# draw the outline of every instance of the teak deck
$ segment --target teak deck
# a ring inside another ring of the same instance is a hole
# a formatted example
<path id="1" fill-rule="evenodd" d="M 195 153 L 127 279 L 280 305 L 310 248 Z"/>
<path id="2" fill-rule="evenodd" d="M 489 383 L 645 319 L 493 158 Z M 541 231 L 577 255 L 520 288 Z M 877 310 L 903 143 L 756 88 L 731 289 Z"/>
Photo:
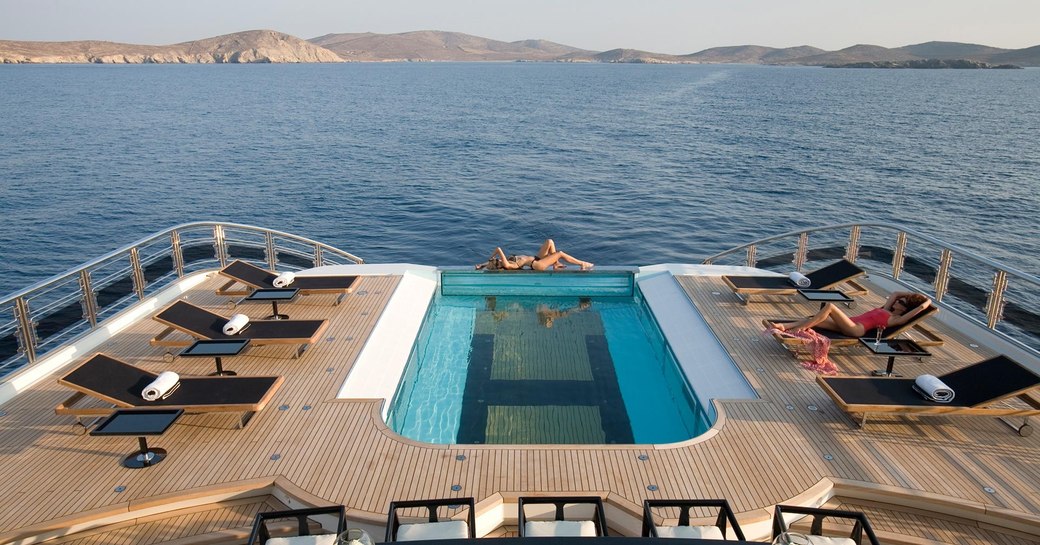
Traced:
<path id="1" fill-rule="evenodd" d="M 380 419 L 380 400 L 337 400 L 336 394 L 397 285 L 398 276 L 360 277 L 356 290 L 335 307 L 322 295 L 302 297 L 290 306 L 293 318 L 330 320 L 321 339 L 297 360 L 290 346 L 270 346 L 231 359 L 239 375 L 282 375 L 286 378 L 269 405 L 240 430 L 229 415 L 185 415 L 169 432 L 149 442 L 170 452 L 169 458 L 154 469 L 128 470 L 118 462 L 135 447 L 133 439 L 83 436 L 71 417 L 55 415 L 53 407 L 71 393 L 51 376 L 0 408 L 0 456 L 4 493 L 0 495 L 0 542 L 52 529 L 60 530 L 116 510 L 130 510 L 236 483 L 278 479 L 327 502 L 346 504 L 349 513 L 374 521 L 384 517 L 391 500 L 474 495 L 478 502 L 496 494 L 513 498 L 519 493 L 604 494 L 617 505 L 639 506 L 644 498 L 727 498 L 740 516 L 761 519 L 774 504 L 789 501 L 826 479 L 933 497 L 978 512 L 991 510 L 1035 517 L 1040 510 L 1040 434 L 1022 438 L 993 417 L 879 417 L 862 430 L 825 395 L 812 372 L 802 369 L 791 355 L 761 331 L 760 321 L 767 316 L 809 314 L 817 305 L 793 298 L 791 303 L 744 305 L 718 278 L 682 277 L 677 279 L 761 397 L 758 401 L 719 401 L 720 423 L 704 438 L 670 445 L 574 446 L 452 446 L 419 444 L 391 433 Z M 63 543 L 110 542 L 104 536 L 119 536 L 123 542 L 159 543 L 246 525 L 250 514 L 271 502 L 256 498 L 153 517 L 61 538 Z M 1037 538 L 949 520 L 937 515 L 890 511 L 876 503 L 878 531 L 950 543 L 1028 543 Z M 148 370 L 204 375 L 212 371 L 212 362 L 204 358 L 163 362 L 163 349 L 150 346 L 148 340 L 165 327 L 146 317 L 98 349 Z M 944 372 L 994 354 L 970 347 L 960 334 L 935 324 L 948 341 L 923 362 L 905 358 L 897 370 L 907 375 Z M 844 373 L 865 374 L 883 364 L 885 359 L 852 349 L 832 354 Z M 187 294 L 188 300 L 221 314 L 226 301 L 213 292 L 225 280 L 215 276 Z M 868 295 L 860 305 L 880 303 L 880 295 Z M 268 310 L 258 306 L 238 309 L 253 315 Z M 842 500 L 852 505 L 873 505 L 859 500 Z"/>

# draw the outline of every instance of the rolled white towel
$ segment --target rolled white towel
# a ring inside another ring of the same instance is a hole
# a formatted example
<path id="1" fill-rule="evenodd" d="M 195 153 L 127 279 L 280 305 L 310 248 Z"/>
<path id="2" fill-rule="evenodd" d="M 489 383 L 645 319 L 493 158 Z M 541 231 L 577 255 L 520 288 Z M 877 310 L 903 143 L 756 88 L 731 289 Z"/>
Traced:
<path id="1" fill-rule="evenodd" d="M 272 283 L 275 288 L 284 288 L 292 284 L 295 278 L 295 274 L 291 272 L 283 272 L 278 275 L 273 281 Z"/>
<path id="2" fill-rule="evenodd" d="M 248 316 L 241 314 L 234 314 L 223 327 L 223 333 L 226 335 L 235 335 L 247 326 L 249 322 Z"/>
<path id="3" fill-rule="evenodd" d="M 154 401 L 167 396 L 178 386 L 179 381 L 179 377 L 175 372 L 165 371 L 158 375 L 155 379 L 144 388 L 142 392 L 142 397 L 148 401 Z"/>
<path id="4" fill-rule="evenodd" d="M 916 378 L 913 387 L 915 390 L 927 399 L 939 403 L 949 403 L 954 399 L 955 393 L 952 389 L 938 378 L 932 375 L 921 375 Z"/>
<path id="5" fill-rule="evenodd" d="M 789 279 L 791 283 L 800 288 L 809 288 L 811 285 L 811 280 L 804 275 L 796 271 L 789 273 Z"/>

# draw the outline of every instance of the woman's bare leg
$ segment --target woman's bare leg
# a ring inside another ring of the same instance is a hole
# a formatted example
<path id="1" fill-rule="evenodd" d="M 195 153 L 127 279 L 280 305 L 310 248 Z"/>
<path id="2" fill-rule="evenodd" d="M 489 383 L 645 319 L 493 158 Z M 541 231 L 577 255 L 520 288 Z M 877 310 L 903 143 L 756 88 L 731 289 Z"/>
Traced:
<path id="1" fill-rule="evenodd" d="M 556 247 L 554 241 L 551 239 L 546 239 L 543 243 L 535 257 L 537 259 L 541 259 L 547 256 L 556 252 Z"/>
<path id="2" fill-rule="evenodd" d="M 852 321 L 842 310 L 832 303 L 827 303 L 814 316 L 795 322 L 773 324 L 782 331 L 800 331 L 818 326 L 832 331 L 836 331 L 849 336 L 861 336 L 866 333 L 862 326 Z"/>
<path id="3" fill-rule="evenodd" d="M 544 271 L 551 267 L 556 266 L 558 262 L 562 260 L 568 263 L 580 266 L 582 270 L 586 270 L 592 267 L 592 263 L 579 260 L 562 251 L 558 251 L 538 259 L 532 264 L 532 268 Z"/>

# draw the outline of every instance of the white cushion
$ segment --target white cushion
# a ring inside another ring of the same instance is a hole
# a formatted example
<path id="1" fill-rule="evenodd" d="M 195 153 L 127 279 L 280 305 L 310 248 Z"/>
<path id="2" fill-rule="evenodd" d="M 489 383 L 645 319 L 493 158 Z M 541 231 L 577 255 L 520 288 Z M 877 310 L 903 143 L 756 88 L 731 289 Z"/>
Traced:
<path id="1" fill-rule="evenodd" d="M 721 530 L 717 526 L 711 525 L 709 526 L 656 526 L 657 536 L 664 538 L 706 539 L 719 540 L 724 540 L 725 538 Z"/>
<path id="2" fill-rule="evenodd" d="M 279 537 L 268 539 L 264 545 L 336 545 L 337 536 L 334 534 L 319 534 L 319 535 L 284 537 Z"/>
<path id="3" fill-rule="evenodd" d="M 814 535 L 808 535 L 809 542 L 813 545 L 857 545 L 856 541 L 850 538 L 844 537 L 833 537 Z"/>
<path id="4" fill-rule="evenodd" d="M 402 524 L 397 531 L 397 541 L 432 540 L 439 539 L 463 539 L 469 537 L 469 529 L 466 521 L 442 521 L 442 522 L 408 524 Z"/>
<path id="5" fill-rule="evenodd" d="M 594 521 L 528 521 L 525 525 L 525 537 L 596 537 L 597 533 Z"/>

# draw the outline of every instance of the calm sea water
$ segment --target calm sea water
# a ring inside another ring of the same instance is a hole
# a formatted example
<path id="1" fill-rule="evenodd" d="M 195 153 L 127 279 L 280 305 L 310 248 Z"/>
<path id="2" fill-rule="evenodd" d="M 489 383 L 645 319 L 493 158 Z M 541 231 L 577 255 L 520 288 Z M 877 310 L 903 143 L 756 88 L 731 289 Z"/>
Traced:
<path id="1" fill-rule="evenodd" d="M 606 265 L 690 261 L 755 238 L 787 230 L 850 221 L 896 221 L 1036 273 L 1040 252 L 1036 215 L 1040 207 L 1040 70 L 996 71 L 840 70 L 722 65 L 708 66 L 521 64 L 397 64 L 186 66 L 0 66 L 0 276 L 8 293 L 173 224 L 198 220 L 224 220 L 277 228 L 332 244 L 374 262 L 465 264 L 483 260 L 499 243 L 514 252 L 533 252 L 546 236 L 577 256 Z"/>

